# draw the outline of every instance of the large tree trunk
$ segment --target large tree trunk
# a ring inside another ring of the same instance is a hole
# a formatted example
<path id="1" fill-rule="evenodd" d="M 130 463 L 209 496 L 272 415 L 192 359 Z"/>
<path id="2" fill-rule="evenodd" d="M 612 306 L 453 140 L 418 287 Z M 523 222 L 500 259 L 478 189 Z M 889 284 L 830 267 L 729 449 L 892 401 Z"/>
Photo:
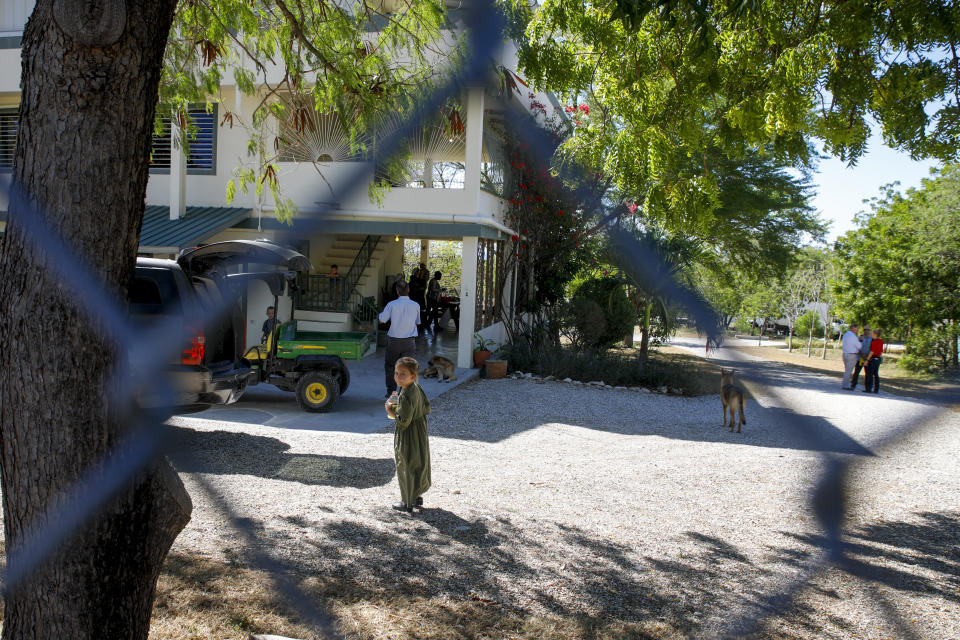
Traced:
<path id="1" fill-rule="evenodd" d="M 67 242 L 106 287 L 121 300 L 134 267 L 148 174 L 147 164 L 163 52 L 176 1 L 127 2 L 123 0 L 39 0 L 23 35 L 22 102 L 13 176 L 55 232 Z M 113 346 L 108 326 L 97 326 L 82 310 L 77 292 L 63 286 L 47 267 L 43 253 L 28 246 L 21 221 L 35 213 L 12 205 L 0 258 L 0 369 L 0 432 L 4 525 L 8 555 L 30 547 L 30 534 L 56 518 L 55 503 L 113 450 L 131 427 L 122 418 L 124 407 L 111 392 L 111 370 L 127 356 Z M 97 511 L 35 571 L 5 593 L 3 638 L 146 639 L 157 575 L 170 545 L 189 519 L 190 500 L 168 462 L 157 458 Z"/>
<path id="2" fill-rule="evenodd" d="M 954 368 L 960 366 L 960 332 L 957 331 L 957 320 L 952 320 L 951 324 L 953 328 L 953 336 L 951 343 L 952 364 Z"/>
<path id="3" fill-rule="evenodd" d="M 644 368 L 648 360 L 649 352 L 649 343 L 651 319 L 651 314 L 653 303 L 648 303 L 645 307 L 643 313 L 641 330 L 641 341 L 639 358 L 641 369 Z"/>

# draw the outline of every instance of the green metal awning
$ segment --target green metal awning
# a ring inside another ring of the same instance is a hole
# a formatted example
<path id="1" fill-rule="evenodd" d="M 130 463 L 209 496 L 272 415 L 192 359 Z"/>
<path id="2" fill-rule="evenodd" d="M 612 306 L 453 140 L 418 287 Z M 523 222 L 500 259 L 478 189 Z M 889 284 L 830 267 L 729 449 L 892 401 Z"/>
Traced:
<path id="1" fill-rule="evenodd" d="M 181 249 L 194 246 L 206 240 L 248 218 L 251 212 L 249 208 L 225 207 L 207 207 L 187 206 L 185 216 L 171 221 L 169 205 L 147 205 L 145 211 L 140 237 L 139 253 L 176 253 Z"/>
<path id="2" fill-rule="evenodd" d="M 392 236 L 397 235 L 409 238 L 434 239 L 458 239 L 469 236 L 491 239 L 502 239 L 506 236 L 496 228 L 476 223 L 426 222 L 391 220 L 356 220 L 326 219 L 317 231 L 327 234 L 355 234 Z M 277 231 L 297 231 L 297 218 L 293 220 L 292 226 L 281 222 L 272 217 L 264 217 L 259 223 L 261 229 Z M 258 229 L 258 222 L 256 218 L 249 218 L 236 225 L 237 229 Z"/>

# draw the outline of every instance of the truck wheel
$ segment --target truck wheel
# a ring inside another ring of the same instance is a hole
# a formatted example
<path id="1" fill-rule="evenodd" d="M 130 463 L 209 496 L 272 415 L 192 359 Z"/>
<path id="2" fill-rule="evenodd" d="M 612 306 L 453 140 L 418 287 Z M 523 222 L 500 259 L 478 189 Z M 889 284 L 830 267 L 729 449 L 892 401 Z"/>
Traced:
<path id="1" fill-rule="evenodd" d="M 343 395 L 349 386 L 350 382 L 350 373 L 346 363 L 342 363 L 340 370 L 340 382 L 339 389 L 340 395 Z"/>
<path id="2" fill-rule="evenodd" d="M 311 372 L 303 375 L 297 385 L 296 395 L 298 404 L 301 409 L 310 412 L 326 412 L 335 404 L 339 396 L 338 385 L 329 374 L 318 372 Z"/>

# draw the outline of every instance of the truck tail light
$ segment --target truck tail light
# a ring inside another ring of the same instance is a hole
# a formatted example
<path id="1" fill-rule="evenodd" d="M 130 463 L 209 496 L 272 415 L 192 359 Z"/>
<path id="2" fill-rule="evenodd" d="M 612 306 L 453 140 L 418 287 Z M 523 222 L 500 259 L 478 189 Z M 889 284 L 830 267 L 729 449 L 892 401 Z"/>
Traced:
<path id="1" fill-rule="evenodd" d="M 182 365 L 199 365 L 203 364 L 205 357 L 205 337 L 202 329 L 191 329 L 192 334 L 189 345 L 182 351 L 181 362 Z"/>

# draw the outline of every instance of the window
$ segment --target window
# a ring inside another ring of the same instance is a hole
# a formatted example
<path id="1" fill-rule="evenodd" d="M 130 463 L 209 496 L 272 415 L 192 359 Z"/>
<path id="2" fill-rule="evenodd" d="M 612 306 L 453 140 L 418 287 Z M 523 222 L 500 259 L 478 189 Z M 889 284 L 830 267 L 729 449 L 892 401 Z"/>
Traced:
<path id="1" fill-rule="evenodd" d="M 192 132 L 189 138 L 189 155 L 186 166 L 187 174 L 202 175 L 216 175 L 217 111 L 217 105 L 214 103 L 212 111 L 207 112 L 205 107 L 196 107 L 189 110 L 190 121 Z M 154 135 L 151 153 L 150 169 L 152 173 L 170 173 L 171 145 L 170 118 L 163 118 L 163 132 L 160 136 Z"/>
<path id="2" fill-rule="evenodd" d="M 0 172 L 8 172 L 12 170 L 13 161 L 19 121 L 18 109 L 2 109 L 0 112 Z"/>

